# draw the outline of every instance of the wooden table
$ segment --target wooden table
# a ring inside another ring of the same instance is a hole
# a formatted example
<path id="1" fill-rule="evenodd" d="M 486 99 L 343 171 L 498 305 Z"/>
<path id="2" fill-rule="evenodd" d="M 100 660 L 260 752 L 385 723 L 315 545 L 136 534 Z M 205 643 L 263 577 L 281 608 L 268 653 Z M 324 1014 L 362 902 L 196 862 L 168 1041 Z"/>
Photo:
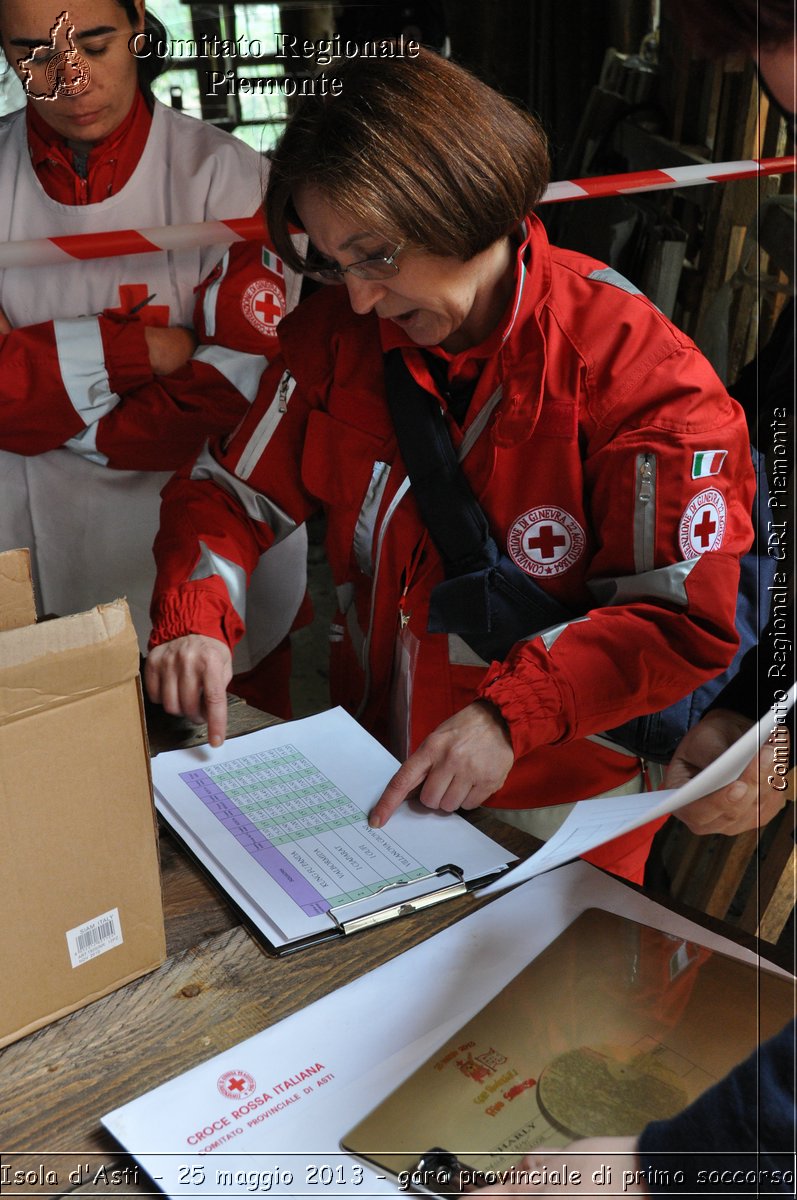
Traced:
<path id="1" fill-rule="evenodd" d="M 99 1125 L 101 1115 L 239 1042 L 423 940 L 484 903 L 470 895 L 341 941 L 325 943 L 279 960 L 266 956 L 232 911 L 177 848 L 167 833 L 161 832 L 161 856 L 168 959 L 160 969 L 0 1051 L 0 1187 L 3 1196 L 108 1191 L 116 1195 L 149 1191 L 148 1182 Z M 200 741 L 193 726 L 160 718 L 149 721 L 152 752 Z M 526 835 L 479 812 L 476 818 L 482 828 L 515 853 L 525 857 L 536 844 Z M 230 708 L 230 733 L 241 733 L 272 724 L 273 720 L 237 701 Z M 13 1183 L 18 1171 L 31 1171 L 33 1183 Z M 751 939 L 735 937 L 735 931 L 719 925 L 722 932 L 749 945 Z M 47 1182 L 46 1172 L 52 1172 L 58 1182 Z M 702 922 L 717 930 L 717 921 Z"/>

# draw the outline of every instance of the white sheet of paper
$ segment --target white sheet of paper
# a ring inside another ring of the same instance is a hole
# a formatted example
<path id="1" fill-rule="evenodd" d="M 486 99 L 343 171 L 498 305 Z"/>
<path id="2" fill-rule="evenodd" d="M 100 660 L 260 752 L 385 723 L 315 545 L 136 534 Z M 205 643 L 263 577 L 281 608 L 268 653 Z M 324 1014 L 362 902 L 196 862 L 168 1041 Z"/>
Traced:
<path id="1" fill-rule="evenodd" d="M 480 891 L 484 895 L 498 893 L 572 860 L 602 844 L 661 816 L 666 815 L 736 780 L 773 731 L 776 720 L 782 722 L 795 703 L 797 685 L 793 685 L 780 706 L 766 714 L 716 760 L 678 789 L 578 802 L 556 833 L 538 851 Z"/>
<path id="2" fill-rule="evenodd" d="M 245 913 L 261 927 L 269 940 L 278 945 L 335 928 L 326 911 L 330 905 L 347 918 L 438 889 L 457 880 L 447 873 L 431 881 L 423 877 L 449 863 L 460 866 L 466 881 L 482 878 L 514 861 L 514 856 L 455 814 L 434 813 L 404 804 L 384 830 L 370 830 L 365 817 L 400 764 L 340 707 L 319 715 L 275 726 L 229 741 L 217 750 L 204 746 L 157 755 L 152 766 L 157 808 Z"/>
<path id="3" fill-rule="evenodd" d="M 673 913 L 584 863 L 575 863 L 527 883 L 396 958 L 266 1030 L 103 1117 L 101 1121 L 170 1197 L 232 1196 L 268 1189 L 256 1179 L 257 1172 L 271 1172 L 271 1193 L 356 1197 L 398 1193 L 397 1185 L 339 1150 L 340 1138 L 462 1026 L 584 910 L 596 906 L 756 964 L 757 956 Z M 250 1171 L 254 1182 L 248 1187 L 236 1173 Z"/>

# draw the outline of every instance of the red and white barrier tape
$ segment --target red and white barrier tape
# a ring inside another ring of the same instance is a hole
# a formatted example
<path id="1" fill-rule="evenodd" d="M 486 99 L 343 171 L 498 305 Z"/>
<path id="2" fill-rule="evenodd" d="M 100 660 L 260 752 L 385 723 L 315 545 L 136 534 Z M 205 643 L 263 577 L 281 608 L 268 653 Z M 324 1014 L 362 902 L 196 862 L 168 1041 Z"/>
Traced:
<path id="1" fill-rule="evenodd" d="M 755 159 L 715 164 L 702 164 L 659 170 L 650 170 L 569 181 L 555 182 L 549 185 L 541 201 L 547 203 L 667 189 L 681 188 L 775 174 L 787 174 L 795 171 L 796 156 L 786 156 L 781 158 Z"/>
<path id="2" fill-rule="evenodd" d="M 0 269 L 58 265 L 69 261 L 180 250 L 194 246 L 226 245 L 245 240 L 258 240 L 266 235 L 261 215 L 247 218 L 169 226 L 139 230 L 120 230 L 70 236 L 13 241 L 0 244 Z M 541 200 L 544 204 L 564 201 L 687 187 L 795 171 L 795 156 L 689 166 L 555 182 L 549 185 Z"/>

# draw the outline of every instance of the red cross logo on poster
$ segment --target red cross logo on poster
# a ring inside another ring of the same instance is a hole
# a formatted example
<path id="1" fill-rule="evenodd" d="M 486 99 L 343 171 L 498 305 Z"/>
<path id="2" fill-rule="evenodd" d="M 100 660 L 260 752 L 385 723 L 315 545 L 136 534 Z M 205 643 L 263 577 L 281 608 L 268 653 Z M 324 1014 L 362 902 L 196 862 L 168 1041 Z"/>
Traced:
<path id="1" fill-rule="evenodd" d="M 242 298 L 242 311 L 247 320 L 255 329 L 268 336 L 273 336 L 279 322 L 285 314 L 285 301 L 280 287 L 268 279 L 261 279 L 249 285 Z"/>
<path id="2" fill-rule="evenodd" d="M 517 518 L 510 529 L 507 538 L 507 549 L 515 563 L 528 574 L 537 577 L 548 577 L 564 573 L 578 560 L 584 550 L 586 539 L 582 527 L 571 514 L 561 508 L 543 506 L 528 511 Z"/>
<path id="3" fill-rule="evenodd" d="M 685 510 L 679 525 L 679 544 L 683 558 L 687 560 L 699 557 L 703 554 L 721 548 L 726 524 L 726 505 L 722 493 L 715 489 L 707 489 L 694 497 Z"/>
<path id="4" fill-rule="evenodd" d="M 238 1099 L 249 1096 L 254 1092 L 256 1085 L 255 1079 L 247 1071 L 228 1071 L 219 1077 L 217 1084 L 218 1090 L 227 1099 Z"/>

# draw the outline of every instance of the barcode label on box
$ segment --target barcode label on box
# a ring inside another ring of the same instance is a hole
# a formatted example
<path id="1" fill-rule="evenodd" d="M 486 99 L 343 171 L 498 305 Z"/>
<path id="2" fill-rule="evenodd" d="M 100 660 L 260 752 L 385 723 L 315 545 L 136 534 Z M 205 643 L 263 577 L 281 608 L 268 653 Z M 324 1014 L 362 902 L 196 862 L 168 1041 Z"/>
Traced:
<path id="1" fill-rule="evenodd" d="M 66 935 L 72 967 L 76 968 L 117 946 L 122 944 L 123 940 L 118 909 L 115 908 L 71 930 L 67 931 Z"/>

